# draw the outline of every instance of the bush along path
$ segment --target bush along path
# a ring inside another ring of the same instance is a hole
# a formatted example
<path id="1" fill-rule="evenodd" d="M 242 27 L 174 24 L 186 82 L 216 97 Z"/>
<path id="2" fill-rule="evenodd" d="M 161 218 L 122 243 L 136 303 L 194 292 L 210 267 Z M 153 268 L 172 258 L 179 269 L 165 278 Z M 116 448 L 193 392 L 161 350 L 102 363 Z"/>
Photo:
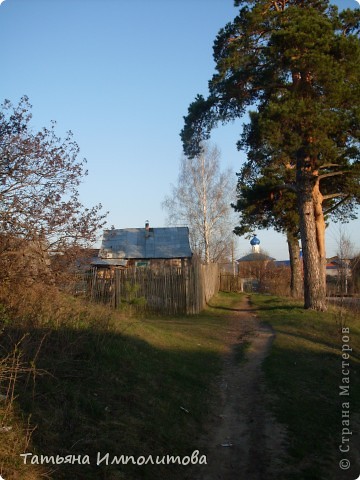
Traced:
<path id="1" fill-rule="evenodd" d="M 269 351 L 275 334 L 271 327 L 260 322 L 246 297 L 242 297 L 238 307 L 228 310 L 232 320 L 225 339 L 227 346 L 227 353 L 224 357 L 223 371 L 217 381 L 219 394 L 212 404 L 212 412 L 207 427 L 207 432 L 200 442 L 202 452 L 206 452 L 208 465 L 199 467 L 192 474 L 195 480 L 255 480 L 276 478 L 283 469 L 282 460 L 286 442 L 286 433 L 284 428 L 275 420 L 266 407 L 269 400 L 265 391 L 262 364 Z"/>

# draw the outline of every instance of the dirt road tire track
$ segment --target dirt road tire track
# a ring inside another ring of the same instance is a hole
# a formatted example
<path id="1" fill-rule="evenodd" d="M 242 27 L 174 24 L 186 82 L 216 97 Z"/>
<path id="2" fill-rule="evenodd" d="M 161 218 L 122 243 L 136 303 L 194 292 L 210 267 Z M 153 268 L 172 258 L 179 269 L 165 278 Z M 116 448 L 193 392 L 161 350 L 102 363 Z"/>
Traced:
<path id="1" fill-rule="evenodd" d="M 277 423 L 266 407 L 266 393 L 261 365 L 268 353 L 275 335 L 269 326 L 261 323 L 250 306 L 248 298 L 244 298 L 241 304 L 231 312 L 230 326 L 225 340 L 229 351 L 225 356 L 222 373 L 217 385 L 220 394 L 212 406 L 212 414 L 206 429 L 207 433 L 200 441 L 199 450 L 207 455 L 207 465 L 195 468 L 191 478 L 195 480 L 269 480 L 277 478 L 281 468 L 281 459 L 286 439 L 284 428 Z M 249 346 L 245 354 L 245 360 L 240 362 L 235 351 L 245 342 Z"/>

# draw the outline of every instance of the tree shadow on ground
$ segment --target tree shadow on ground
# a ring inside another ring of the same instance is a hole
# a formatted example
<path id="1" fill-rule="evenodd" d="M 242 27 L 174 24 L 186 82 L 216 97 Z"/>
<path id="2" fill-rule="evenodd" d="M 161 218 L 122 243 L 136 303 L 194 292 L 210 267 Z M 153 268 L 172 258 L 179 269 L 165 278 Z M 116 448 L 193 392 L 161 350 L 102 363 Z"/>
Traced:
<path id="1" fill-rule="evenodd" d="M 51 471 L 49 478 L 56 480 L 69 479 L 122 479 L 135 480 L 161 478 L 186 479 L 186 465 L 132 465 L 130 460 L 128 465 L 105 464 L 122 455 L 140 457 L 170 455 L 189 456 L 197 447 L 197 441 L 207 409 L 205 401 L 209 394 L 209 385 L 219 366 L 219 357 L 210 351 L 191 351 L 158 349 L 141 339 L 128 335 L 92 330 L 60 329 L 56 330 L 36 328 L 29 331 L 20 328 L 6 330 L 2 337 L 2 348 L 9 351 L 21 340 L 22 362 L 33 362 L 33 371 L 19 378 L 16 389 L 17 400 L 25 419 L 31 413 L 31 425 L 36 426 L 28 452 L 39 455 L 66 457 L 70 454 L 86 464 L 73 464 L 45 465 L 45 471 Z M 97 465 L 98 456 L 110 459 Z M 32 457 L 28 456 L 26 461 L 30 462 Z"/>
<path id="2" fill-rule="evenodd" d="M 228 311 L 237 312 L 243 312 L 254 313 L 254 312 L 257 308 L 252 309 L 250 308 L 236 308 L 223 306 L 209 305 L 208 305 L 211 309 L 218 310 Z"/>
<path id="3" fill-rule="evenodd" d="M 355 374 L 359 366 L 351 359 L 353 376 L 349 396 L 341 396 L 340 386 L 343 378 L 342 368 L 341 345 L 336 352 L 334 344 L 308 336 L 292 334 L 277 329 L 277 334 L 289 335 L 291 343 L 283 337 L 274 343 L 270 355 L 266 358 L 263 366 L 266 376 L 273 410 L 278 420 L 287 427 L 287 464 L 291 470 L 286 469 L 276 477 L 282 480 L 322 479 L 343 480 L 356 477 L 360 467 L 360 463 L 355 447 L 360 439 L 358 424 L 360 382 Z M 351 406 L 354 436 L 350 439 L 350 451 L 345 454 L 338 450 L 341 444 L 343 428 L 342 419 L 342 402 L 350 402 Z M 340 469 L 339 462 L 344 456 L 350 459 L 351 467 L 347 472 Z"/>

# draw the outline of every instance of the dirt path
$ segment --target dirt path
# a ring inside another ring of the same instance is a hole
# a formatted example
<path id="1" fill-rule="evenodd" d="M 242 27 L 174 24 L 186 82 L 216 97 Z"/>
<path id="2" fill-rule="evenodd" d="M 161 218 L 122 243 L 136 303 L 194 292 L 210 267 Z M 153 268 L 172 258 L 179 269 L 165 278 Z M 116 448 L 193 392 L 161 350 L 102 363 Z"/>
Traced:
<path id="1" fill-rule="evenodd" d="M 223 372 L 219 380 L 220 398 L 212 408 L 213 413 L 207 428 L 208 433 L 200 442 L 199 450 L 207 455 L 207 465 L 198 469 L 193 473 L 192 480 L 269 480 L 277 477 L 280 466 L 280 459 L 286 434 L 281 427 L 264 407 L 265 393 L 261 365 L 268 352 L 275 335 L 270 327 L 260 323 L 255 314 L 250 308 L 248 299 L 244 298 L 243 302 L 231 312 L 231 326 L 227 334 L 226 342 L 228 346 L 228 352 L 224 360 Z M 238 352 L 243 344 L 248 345 L 245 354 L 245 361 L 239 361 Z"/>

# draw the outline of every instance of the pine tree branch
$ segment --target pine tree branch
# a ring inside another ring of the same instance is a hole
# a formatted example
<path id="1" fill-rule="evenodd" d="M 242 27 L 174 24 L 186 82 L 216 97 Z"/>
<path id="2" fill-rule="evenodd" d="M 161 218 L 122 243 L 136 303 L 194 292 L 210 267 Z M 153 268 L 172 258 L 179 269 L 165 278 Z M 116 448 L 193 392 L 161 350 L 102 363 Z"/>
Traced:
<path id="1" fill-rule="evenodd" d="M 343 175 L 351 172 L 349 171 L 339 171 L 337 172 L 331 172 L 321 175 L 320 175 L 317 177 L 318 181 L 319 181 L 325 178 L 337 176 Z"/>
<path id="2" fill-rule="evenodd" d="M 319 171 L 320 169 L 331 168 L 339 167 L 342 165 L 338 164 L 328 163 L 330 164 L 325 164 L 319 167 Z"/>
<path id="3" fill-rule="evenodd" d="M 343 196 L 342 200 L 337 203 L 324 212 L 324 216 L 325 216 L 334 211 L 340 206 L 347 201 L 350 197 L 350 195 L 336 194 L 338 195 L 334 194 L 332 195 L 328 195 L 323 198 L 324 200 L 338 197 Z"/>

